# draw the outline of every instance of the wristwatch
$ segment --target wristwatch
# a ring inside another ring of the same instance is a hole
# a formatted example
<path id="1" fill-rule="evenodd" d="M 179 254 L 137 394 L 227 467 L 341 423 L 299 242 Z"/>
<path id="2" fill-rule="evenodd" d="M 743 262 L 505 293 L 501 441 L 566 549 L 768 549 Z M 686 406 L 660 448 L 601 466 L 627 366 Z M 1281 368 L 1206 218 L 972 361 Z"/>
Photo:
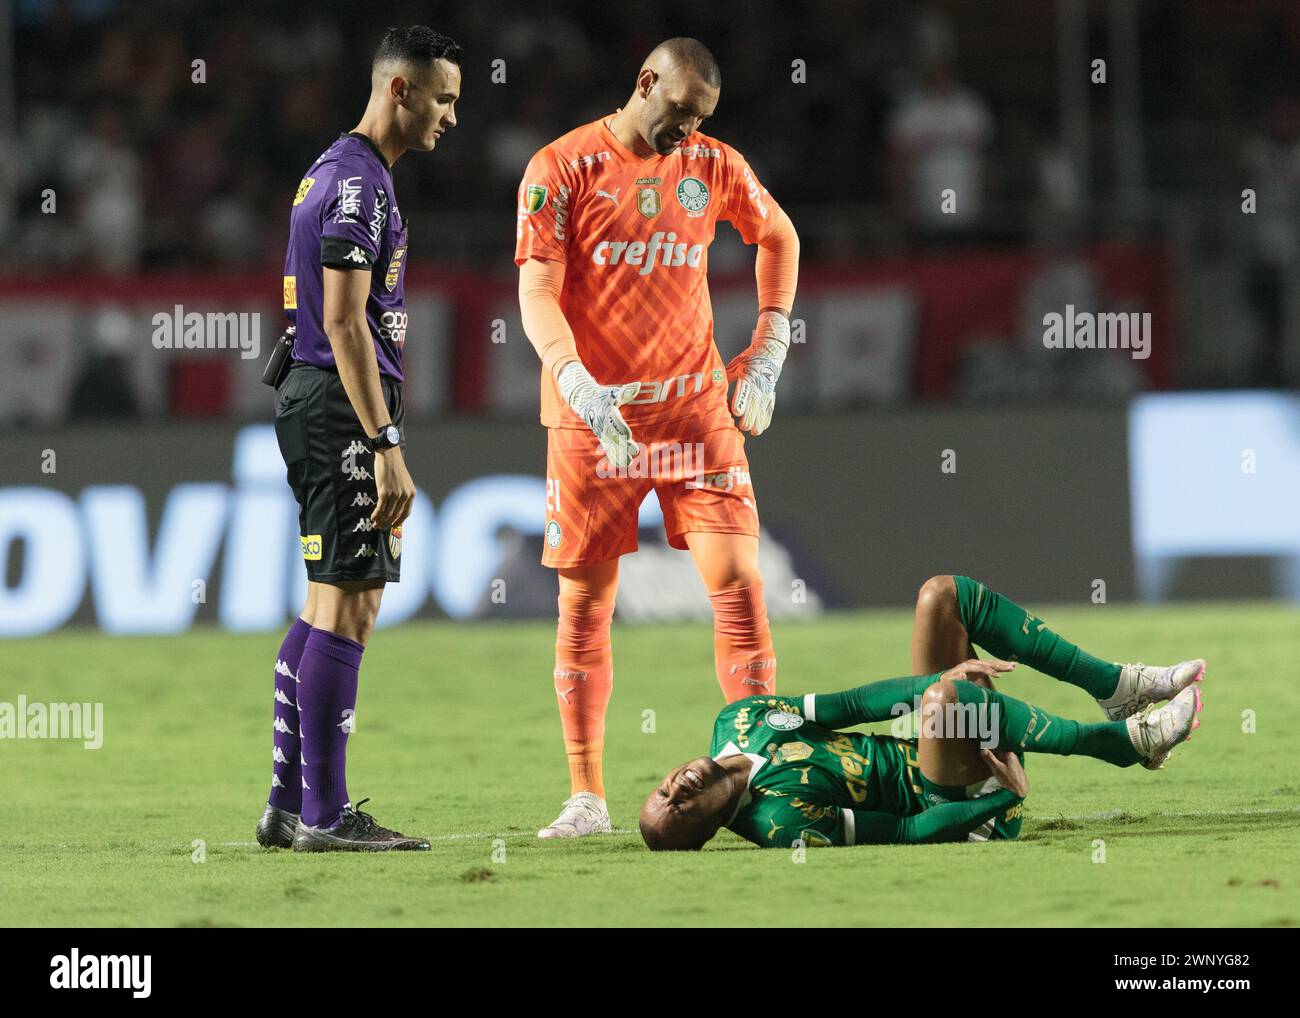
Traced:
<path id="1" fill-rule="evenodd" d="M 381 429 L 379 433 L 371 439 L 372 450 L 378 451 L 399 446 L 402 438 L 400 430 L 394 424 L 389 424 Z"/>

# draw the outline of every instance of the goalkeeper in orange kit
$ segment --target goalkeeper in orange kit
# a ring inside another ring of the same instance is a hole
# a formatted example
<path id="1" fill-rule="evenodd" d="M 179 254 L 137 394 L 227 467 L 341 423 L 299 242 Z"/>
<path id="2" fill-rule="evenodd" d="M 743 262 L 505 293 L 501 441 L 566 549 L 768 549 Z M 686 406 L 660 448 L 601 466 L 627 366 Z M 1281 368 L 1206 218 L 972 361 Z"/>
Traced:
<path id="1" fill-rule="evenodd" d="M 777 383 L 789 343 L 799 247 L 794 227 L 735 149 L 699 131 L 718 103 L 721 79 L 716 60 L 699 41 L 680 38 L 661 43 L 645 60 L 626 105 L 547 144 L 529 163 L 519 189 L 516 254 L 524 328 L 542 360 L 541 421 L 548 428 L 547 519 L 542 562 L 559 573 L 559 612 L 554 677 L 571 777 L 571 794 L 558 818 L 538 833 L 542 837 L 576 837 L 610 830 L 603 783 L 604 721 L 613 681 L 611 631 L 620 556 L 636 550 L 638 507 L 652 488 L 660 500 L 670 546 L 689 551 L 709 594 L 715 620 L 715 672 L 727 702 L 776 690 L 776 665 L 758 566 L 759 521 L 741 431 L 758 436 L 771 421 Z M 751 345 L 725 367 L 714 344 L 706 256 L 719 218 L 733 223 L 746 243 L 757 244 L 758 318 Z"/>

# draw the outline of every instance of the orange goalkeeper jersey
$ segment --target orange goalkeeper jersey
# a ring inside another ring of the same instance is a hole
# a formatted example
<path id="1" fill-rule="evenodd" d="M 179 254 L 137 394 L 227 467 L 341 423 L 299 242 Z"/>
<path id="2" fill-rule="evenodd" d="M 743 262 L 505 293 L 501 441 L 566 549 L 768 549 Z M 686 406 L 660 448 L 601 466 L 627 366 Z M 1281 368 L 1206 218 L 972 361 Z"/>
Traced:
<path id="1" fill-rule="evenodd" d="M 571 131 L 539 151 L 529 163 L 518 191 L 516 265 L 532 258 L 563 261 L 566 267 L 560 305 L 574 334 L 578 356 L 600 384 L 642 383 L 637 398 L 621 410 L 630 427 L 700 417 L 704 430 L 730 425 L 724 365 L 714 344 L 712 311 L 707 283 L 707 253 L 719 218 L 733 223 L 747 244 L 760 243 L 777 223 L 778 207 L 737 150 L 697 131 L 667 155 L 642 159 L 618 141 L 603 118 Z M 585 427 L 566 404 L 551 373 L 542 372 L 541 422 L 548 427 Z"/>

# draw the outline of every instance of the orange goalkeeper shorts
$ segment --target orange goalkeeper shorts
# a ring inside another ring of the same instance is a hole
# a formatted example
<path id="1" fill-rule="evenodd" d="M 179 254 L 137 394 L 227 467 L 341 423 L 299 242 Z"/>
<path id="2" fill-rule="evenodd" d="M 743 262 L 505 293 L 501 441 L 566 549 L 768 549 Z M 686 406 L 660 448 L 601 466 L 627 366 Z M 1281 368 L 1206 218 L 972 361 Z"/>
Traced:
<path id="1" fill-rule="evenodd" d="M 609 463 L 595 434 L 587 428 L 548 428 L 546 523 L 541 564 L 554 568 L 591 565 L 637 550 L 638 509 L 651 488 L 656 491 L 663 513 L 665 530 L 671 547 L 686 550 L 685 534 L 692 532 L 731 533 L 759 536 L 759 522 L 742 433 L 733 426 L 701 433 L 688 427 L 678 434 L 668 423 L 654 439 L 634 433 L 642 452 L 625 470 L 615 470 Z"/>

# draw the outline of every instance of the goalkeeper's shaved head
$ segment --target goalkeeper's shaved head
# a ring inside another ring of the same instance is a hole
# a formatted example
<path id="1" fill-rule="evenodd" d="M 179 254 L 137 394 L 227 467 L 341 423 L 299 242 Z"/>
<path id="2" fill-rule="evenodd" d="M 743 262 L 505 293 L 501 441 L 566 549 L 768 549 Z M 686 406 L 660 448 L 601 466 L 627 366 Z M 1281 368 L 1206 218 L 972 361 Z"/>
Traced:
<path id="1" fill-rule="evenodd" d="M 670 67 L 680 72 L 689 72 L 699 77 L 702 82 L 713 89 L 720 89 L 721 83 L 720 68 L 711 51 L 701 41 L 687 37 L 677 37 L 663 41 L 652 50 L 643 63 L 643 67 L 663 68 Z"/>
<path id="2" fill-rule="evenodd" d="M 712 115 L 720 96 L 721 76 L 719 66 L 711 51 L 699 40 L 683 37 L 667 39 L 655 47 L 642 63 L 633 93 L 625 107 L 643 141 L 658 154 L 665 155 L 680 145 Z"/>

